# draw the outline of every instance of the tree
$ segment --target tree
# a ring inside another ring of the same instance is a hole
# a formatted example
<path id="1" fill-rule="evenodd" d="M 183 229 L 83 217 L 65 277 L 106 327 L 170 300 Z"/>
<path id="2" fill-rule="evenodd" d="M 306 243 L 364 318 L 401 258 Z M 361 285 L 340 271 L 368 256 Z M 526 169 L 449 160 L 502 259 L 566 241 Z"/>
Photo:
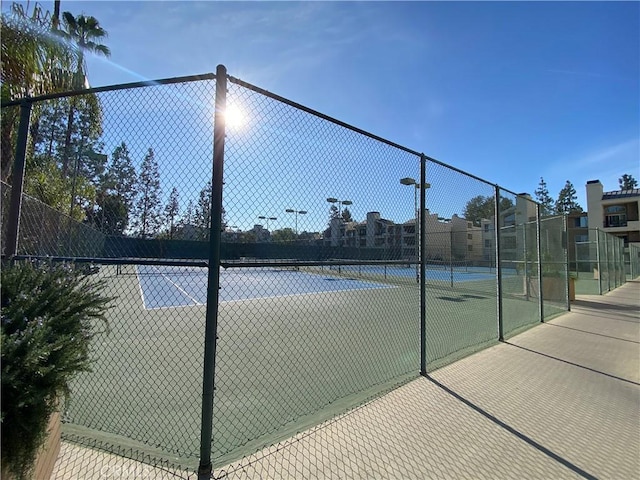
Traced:
<path id="1" fill-rule="evenodd" d="M 352 217 L 351 213 L 346 206 L 342 212 L 342 218 L 344 222 L 352 222 L 354 221 Z"/>
<path id="2" fill-rule="evenodd" d="M 118 195 L 103 192 L 98 196 L 97 203 L 97 209 L 91 210 L 88 216 L 88 222 L 104 233 L 110 235 L 122 235 L 128 224 L 128 210 L 123 198 Z"/>
<path id="3" fill-rule="evenodd" d="M 153 149 L 149 148 L 147 154 L 142 162 L 138 185 L 139 195 L 140 195 L 136 204 L 136 222 L 135 220 L 136 233 L 142 237 L 152 236 L 157 232 L 161 224 L 161 199 L 160 178 L 157 163 Z"/>
<path id="4" fill-rule="evenodd" d="M 174 231 L 175 220 L 179 214 L 179 195 L 177 190 L 174 186 L 171 192 L 166 206 L 165 207 L 165 217 L 169 223 L 169 239 L 173 239 Z"/>
<path id="5" fill-rule="evenodd" d="M 289 227 L 273 231 L 272 236 L 272 241 L 276 243 L 293 243 L 296 239 L 296 235 L 293 229 Z"/>
<path id="6" fill-rule="evenodd" d="M 28 96 L 40 95 L 69 89 L 71 78 L 69 73 L 74 55 L 73 49 L 66 42 L 60 42 L 51 32 L 51 15 L 36 3 L 31 12 L 21 4 L 13 3 L 9 11 L 1 13 L 1 49 L 2 67 L 0 71 L 1 97 L 4 102 Z M 3 108 L 1 119 L 1 177 L 5 182 L 10 177 L 14 154 L 15 143 L 20 107 Z M 34 105 L 31 116 L 32 120 L 31 134 L 37 133 L 37 129 L 40 105 Z"/>
<path id="7" fill-rule="evenodd" d="M 78 221 L 83 221 L 85 217 L 85 210 L 95 198 L 95 187 L 88 182 L 84 177 L 79 177 L 76 182 L 73 202 L 74 207 L 71 213 L 72 190 L 71 179 L 62 177 L 60 171 L 52 163 L 46 163 L 42 165 L 38 165 L 30 170 L 29 175 L 25 177 L 25 193 L 30 195 L 56 210 L 63 212 L 67 214 L 72 213 L 72 217 Z"/>
<path id="8" fill-rule="evenodd" d="M 573 212 L 583 212 L 582 208 L 577 202 L 577 198 L 576 191 L 572 183 L 568 179 L 564 186 L 559 193 L 558 198 L 556 202 L 556 213 L 564 215 Z"/>
<path id="9" fill-rule="evenodd" d="M 112 154 L 111 161 L 108 167 L 107 172 L 102 182 L 103 188 L 116 195 L 122 198 L 129 212 L 132 208 L 136 193 L 135 189 L 137 181 L 137 175 L 126 143 L 123 142 L 115 148 Z"/>
<path id="10" fill-rule="evenodd" d="M 192 222 L 194 217 L 194 205 L 192 200 L 190 199 L 184 212 L 180 217 L 176 224 L 174 231 L 174 238 L 178 239 L 191 239 L 193 226 Z"/>
<path id="11" fill-rule="evenodd" d="M 331 226 L 331 224 L 334 219 L 338 219 L 340 216 L 338 207 L 334 204 L 332 204 L 330 208 L 330 216 L 328 225 Z"/>
<path id="12" fill-rule="evenodd" d="M 537 188 L 534 193 L 536 197 L 536 200 L 540 203 L 541 207 L 541 214 L 545 216 L 552 215 L 555 209 L 555 202 L 549 194 L 548 188 L 546 183 L 542 177 L 540 177 L 540 182 Z"/>
<path id="13" fill-rule="evenodd" d="M 495 217 L 495 197 L 478 195 L 469 200 L 466 205 L 462 216 L 467 220 L 472 222 L 476 226 L 481 226 L 481 219 L 490 219 Z M 499 209 L 502 212 L 511 208 L 514 206 L 513 201 L 509 198 L 500 196 Z"/>
<path id="14" fill-rule="evenodd" d="M 107 37 L 107 33 L 100 25 L 96 17 L 80 15 L 76 18 L 69 12 L 64 12 L 63 15 L 65 30 L 61 35 L 71 43 L 75 45 L 77 54 L 76 63 L 73 78 L 73 88 L 77 90 L 85 88 L 87 84 L 86 77 L 87 67 L 86 69 L 85 53 L 100 54 L 106 57 L 110 57 L 110 51 L 108 47 L 102 44 L 97 42 Z M 63 176 L 67 174 L 70 153 L 71 139 L 71 135 L 73 127 L 75 111 L 75 99 L 71 99 L 68 111 L 67 122 L 67 131 L 64 146 L 64 150 L 62 170 Z"/>
<path id="15" fill-rule="evenodd" d="M 211 218 L 211 206 L 212 184 L 210 180 L 200 192 L 194 214 L 193 223 L 196 228 L 196 239 L 201 240 L 209 240 L 209 234 Z"/>
<path id="16" fill-rule="evenodd" d="M 38 3 L 34 4 L 33 10 L 29 11 L 29 3 L 26 7 L 18 3 L 13 3 L 10 9 L 1 15 L 2 31 L 2 68 L 0 73 L 2 82 L 2 100 L 12 100 L 27 96 L 33 96 L 67 90 L 69 85 L 67 72 L 75 55 L 70 45 L 60 41 L 51 33 L 52 19 L 50 12 L 43 10 Z"/>
<path id="17" fill-rule="evenodd" d="M 638 184 L 638 182 L 632 175 L 628 174 L 624 174 L 619 178 L 619 182 L 620 190 L 629 190 L 637 188 Z"/>
<path id="18" fill-rule="evenodd" d="M 474 225 L 479 226 L 482 219 L 489 219 L 495 216 L 495 210 L 493 197 L 487 197 L 479 195 L 469 200 L 466 205 L 462 216 L 467 220 L 473 222 Z"/>

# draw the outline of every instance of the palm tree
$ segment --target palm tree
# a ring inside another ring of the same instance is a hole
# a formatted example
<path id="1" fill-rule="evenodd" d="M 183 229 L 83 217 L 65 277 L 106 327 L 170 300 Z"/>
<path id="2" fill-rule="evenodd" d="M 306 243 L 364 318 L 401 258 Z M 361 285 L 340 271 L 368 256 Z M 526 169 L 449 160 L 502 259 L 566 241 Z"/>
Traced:
<path id="1" fill-rule="evenodd" d="M 85 53 L 99 54 L 109 58 L 111 53 L 109 47 L 100 43 L 96 43 L 108 37 L 107 32 L 101 27 L 98 21 L 95 17 L 82 15 L 75 17 L 69 12 L 63 12 L 63 18 L 65 29 L 64 36 L 69 42 L 73 43 L 77 51 L 77 64 L 74 88 L 80 89 L 85 87 L 86 73 Z"/>
<path id="2" fill-rule="evenodd" d="M 56 31 L 59 29 L 60 17 L 60 5 L 61 1 L 59 0 L 55 0 L 54 3 L 54 14 L 53 14 L 51 22 L 52 30 Z"/>
<path id="3" fill-rule="evenodd" d="M 61 41 L 51 34 L 51 17 L 49 12 L 44 10 L 37 4 L 31 9 L 15 2 L 8 11 L 1 14 L 2 35 L 2 67 L 0 71 L 2 101 L 14 100 L 28 95 L 32 96 L 70 89 L 70 78 L 67 74 L 72 63 L 73 52 L 66 43 Z M 13 161 L 13 154 L 19 111 L 18 107 L 2 109 L 0 143 L 3 154 L 0 171 L 2 180 L 10 178 Z M 38 111 L 33 111 L 32 116 L 37 124 Z"/>
<path id="4" fill-rule="evenodd" d="M 76 50 L 77 55 L 76 60 L 76 67 L 73 76 L 73 89 L 79 90 L 87 87 L 85 53 L 99 54 L 109 58 L 111 50 L 105 45 L 98 42 L 108 36 L 106 31 L 101 27 L 98 21 L 95 17 L 91 16 L 80 15 L 76 17 L 69 12 L 63 12 L 63 18 L 65 30 L 62 34 L 67 41 L 73 44 Z M 70 103 L 67 121 L 67 127 L 65 139 L 62 172 L 63 177 L 67 176 L 69 163 L 71 140 L 71 136 L 73 128 L 75 109 L 75 101 L 72 99 Z"/>

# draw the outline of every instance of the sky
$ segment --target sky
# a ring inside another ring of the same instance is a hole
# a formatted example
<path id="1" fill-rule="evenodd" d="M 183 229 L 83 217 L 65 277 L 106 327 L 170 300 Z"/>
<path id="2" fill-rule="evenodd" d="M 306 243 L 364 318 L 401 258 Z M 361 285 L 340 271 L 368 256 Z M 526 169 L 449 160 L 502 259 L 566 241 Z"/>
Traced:
<path id="1" fill-rule="evenodd" d="M 586 210 L 585 183 L 598 178 L 606 191 L 618 189 L 618 177 L 627 172 L 640 179 L 640 2 L 178 2 L 76 1 L 62 0 L 62 10 L 95 16 L 110 35 L 105 42 L 112 51 L 110 59 L 88 58 L 89 79 L 92 87 L 210 72 L 223 63 L 229 74 L 511 190 L 533 194 L 543 176 L 554 199 L 568 179 L 576 186 L 578 201 Z M 53 10 L 53 2 L 42 1 L 43 8 Z"/>

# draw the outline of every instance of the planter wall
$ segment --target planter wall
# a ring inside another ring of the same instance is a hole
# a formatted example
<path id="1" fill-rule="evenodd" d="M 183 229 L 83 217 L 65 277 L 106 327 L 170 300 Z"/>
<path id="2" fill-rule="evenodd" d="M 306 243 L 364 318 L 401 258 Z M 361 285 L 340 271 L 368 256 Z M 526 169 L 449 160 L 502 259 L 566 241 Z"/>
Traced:
<path id="1" fill-rule="evenodd" d="M 48 432 L 46 443 L 42 448 L 37 458 L 34 473 L 34 478 L 39 480 L 42 479 L 47 480 L 51 477 L 61 446 L 61 427 L 60 412 L 55 412 L 51 417 L 47 428 Z"/>
<path id="2" fill-rule="evenodd" d="M 547 277 L 543 276 L 542 280 L 543 296 L 543 300 L 547 301 L 560 302 L 566 302 L 566 279 L 561 277 Z"/>
<path id="3" fill-rule="evenodd" d="M 49 480 L 52 474 L 61 446 L 61 421 L 59 412 L 55 412 L 50 418 L 47 428 L 47 438 L 36 459 L 33 471 L 33 478 L 37 480 Z M 5 469 L 3 464 L 1 479 L 4 480 L 14 480 L 14 477 Z"/>

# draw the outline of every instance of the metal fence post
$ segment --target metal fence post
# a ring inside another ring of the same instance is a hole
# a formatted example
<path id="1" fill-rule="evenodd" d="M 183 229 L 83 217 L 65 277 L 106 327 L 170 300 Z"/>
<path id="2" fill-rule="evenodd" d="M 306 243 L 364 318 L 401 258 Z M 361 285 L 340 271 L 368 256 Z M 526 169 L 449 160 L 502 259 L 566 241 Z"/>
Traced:
<path id="1" fill-rule="evenodd" d="M 205 335 L 203 377 L 200 459 L 198 474 L 199 480 L 210 479 L 212 471 L 211 455 L 213 420 L 213 409 L 215 382 L 215 362 L 217 342 L 217 330 L 219 295 L 220 250 L 221 236 L 222 212 L 223 173 L 225 142 L 225 117 L 227 86 L 227 71 L 223 65 L 218 65 L 216 71 L 216 87 L 213 150 L 213 163 L 210 231 L 208 277 Z"/>
<path id="2" fill-rule="evenodd" d="M 607 292 L 611 291 L 611 278 L 610 262 L 609 245 L 609 240 L 607 237 L 607 233 L 603 231 L 604 237 L 605 255 L 605 263 L 607 267 Z"/>
<path id="3" fill-rule="evenodd" d="M 421 354 L 420 361 L 420 372 L 422 376 L 427 376 L 426 363 L 426 270 L 426 221 L 424 212 L 426 211 L 426 156 L 421 153 L 420 160 L 420 213 L 419 217 L 420 221 L 420 317 L 420 337 L 421 345 L 420 350 Z"/>
<path id="4" fill-rule="evenodd" d="M 543 294 L 542 296 L 543 288 L 542 248 L 541 235 L 541 208 L 540 204 L 536 204 L 536 243 L 538 263 L 537 273 L 538 275 L 538 286 L 539 308 L 539 312 L 540 322 L 544 322 L 544 311 Z"/>
<path id="5" fill-rule="evenodd" d="M 525 218 L 522 224 L 523 234 L 523 243 L 524 265 L 525 289 L 525 297 L 528 302 L 530 299 L 530 290 L 529 279 L 530 275 L 528 263 L 528 253 L 527 230 L 527 218 L 525 213 Z M 516 232 L 516 239 L 517 237 L 517 219 L 515 224 Z"/>
<path id="6" fill-rule="evenodd" d="M 568 228 L 567 215 L 563 215 L 563 230 L 562 235 L 565 240 L 564 243 L 564 261 L 565 265 L 566 287 L 566 305 L 567 311 L 571 311 L 570 300 L 570 287 L 569 264 L 569 258 L 568 251 L 569 241 Z"/>
<path id="7" fill-rule="evenodd" d="M 9 257 L 16 255 L 17 251 L 21 208 L 24 178 L 26 150 L 27 143 L 32 102 L 28 99 L 24 99 L 20 104 L 20 117 L 12 177 L 11 196 L 7 222 L 7 231 L 6 238 L 5 255 Z"/>
<path id="8" fill-rule="evenodd" d="M 598 271 L 598 287 L 599 295 L 603 295 L 602 286 L 602 271 L 601 264 L 600 245 L 600 241 L 599 228 L 596 228 L 596 259 Z"/>
<path id="9" fill-rule="evenodd" d="M 504 341 L 503 311 L 502 306 L 502 277 L 501 258 L 500 235 L 500 223 L 499 219 L 500 211 L 500 189 L 498 185 L 495 185 L 494 190 L 494 209 L 495 213 L 494 220 L 495 249 L 496 255 L 496 275 L 497 307 L 499 341 Z"/>

